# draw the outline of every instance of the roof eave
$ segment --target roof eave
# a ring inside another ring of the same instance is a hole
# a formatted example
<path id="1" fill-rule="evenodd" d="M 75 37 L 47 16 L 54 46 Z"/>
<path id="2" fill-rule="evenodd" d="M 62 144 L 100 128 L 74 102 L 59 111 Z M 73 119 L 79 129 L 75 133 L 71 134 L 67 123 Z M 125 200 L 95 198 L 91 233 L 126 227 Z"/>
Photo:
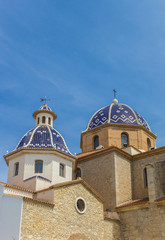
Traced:
<path id="1" fill-rule="evenodd" d="M 78 158 L 77 157 L 66 153 L 54 148 L 30 148 L 25 147 L 15 150 L 12 152 L 3 156 L 8 166 L 10 158 L 14 155 L 22 152 L 22 153 L 30 150 L 33 151 L 39 151 L 37 150 L 44 151 L 49 151 L 56 152 L 60 154 L 64 154 L 67 157 L 72 159 L 72 161 L 74 161 Z"/>
<path id="2" fill-rule="evenodd" d="M 40 109 L 42 110 L 38 110 L 33 113 L 33 116 L 36 120 L 36 116 L 40 113 L 48 113 L 52 115 L 53 116 L 53 120 L 55 120 L 57 117 L 57 115 L 52 111 L 44 109 Z"/>

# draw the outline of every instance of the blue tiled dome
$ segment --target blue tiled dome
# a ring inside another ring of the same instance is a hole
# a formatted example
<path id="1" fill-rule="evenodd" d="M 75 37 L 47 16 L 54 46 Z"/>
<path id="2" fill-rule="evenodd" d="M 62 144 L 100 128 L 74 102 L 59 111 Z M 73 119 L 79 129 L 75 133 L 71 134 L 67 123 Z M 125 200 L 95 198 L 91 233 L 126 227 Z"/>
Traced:
<path id="1" fill-rule="evenodd" d="M 112 103 L 110 106 L 104 107 L 99 110 L 94 114 L 90 120 L 86 130 L 84 131 L 87 131 L 97 127 L 103 125 L 107 123 L 121 124 L 134 125 L 140 125 L 144 127 L 148 130 L 151 131 L 151 130 L 148 124 L 144 118 L 130 107 L 124 104 L 118 104 L 114 100 L 115 104 Z"/>
<path id="2" fill-rule="evenodd" d="M 39 110 L 43 110 L 52 111 L 50 107 L 45 104 L 39 108 Z"/>
<path id="3" fill-rule="evenodd" d="M 40 148 L 38 149 L 45 148 L 50 148 L 59 150 L 63 152 L 71 155 L 71 154 L 65 142 L 65 141 L 58 131 L 53 128 L 49 126 L 40 126 L 36 127 L 27 132 L 20 141 L 15 150 L 17 150 L 21 148 Z"/>

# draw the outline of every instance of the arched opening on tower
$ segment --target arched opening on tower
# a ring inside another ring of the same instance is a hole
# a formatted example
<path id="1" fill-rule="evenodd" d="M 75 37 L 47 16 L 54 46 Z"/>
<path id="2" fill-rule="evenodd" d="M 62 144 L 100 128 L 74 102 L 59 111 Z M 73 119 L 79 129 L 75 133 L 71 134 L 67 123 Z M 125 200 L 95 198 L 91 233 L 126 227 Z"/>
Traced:
<path id="1" fill-rule="evenodd" d="M 147 169 L 146 166 L 143 170 L 143 175 L 144 183 L 144 187 L 147 188 L 148 186 L 147 173 Z"/>
<path id="2" fill-rule="evenodd" d="M 76 173 L 76 179 L 80 177 L 81 179 L 81 169 L 79 168 L 77 168 Z"/>
<path id="3" fill-rule="evenodd" d="M 44 115 L 42 118 L 42 123 L 45 123 L 46 119 Z"/>
<path id="4" fill-rule="evenodd" d="M 94 150 L 95 148 L 96 150 L 99 145 L 99 136 L 97 134 L 94 138 Z"/>
<path id="5" fill-rule="evenodd" d="M 121 136 L 121 146 L 124 147 L 128 147 L 129 143 L 129 138 L 127 133 L 122 133 Z"/>
<path id="6" fill-rule="evenodd" d="M 147 149 L 148 151 L 151 150 L 151 141 L 148 137 L 147 139 Z"/>

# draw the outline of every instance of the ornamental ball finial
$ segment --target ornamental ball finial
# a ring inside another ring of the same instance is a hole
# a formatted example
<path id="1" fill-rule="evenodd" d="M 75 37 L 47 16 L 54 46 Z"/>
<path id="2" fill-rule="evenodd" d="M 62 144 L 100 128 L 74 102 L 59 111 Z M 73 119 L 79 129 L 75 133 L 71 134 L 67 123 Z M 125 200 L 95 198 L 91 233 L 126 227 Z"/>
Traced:
<path id="1" fill-rule="evenodd" d="M 118 100 L 115 98 L 114 98 L 112 103 L 114 104 L 118 104 Z"/>

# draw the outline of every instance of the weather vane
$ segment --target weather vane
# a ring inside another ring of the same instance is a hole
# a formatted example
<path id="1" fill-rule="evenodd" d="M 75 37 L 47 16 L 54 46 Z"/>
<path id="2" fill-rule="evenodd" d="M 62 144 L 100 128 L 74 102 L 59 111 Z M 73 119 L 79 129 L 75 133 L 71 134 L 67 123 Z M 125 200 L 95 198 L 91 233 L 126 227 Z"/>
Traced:
<path id="1" fill-rule="evenodd" d="M 117 90 L 113 89 L 114 93 L 114 98 L 116 98 L 116 91 Z"/>
<path id="2" fill-rule="evenodd" d="M 45 98 L 40 98 L 40 102 L 41 102 L 45 101 L 45 105 L 47 101 L 51 101 L 50 100 L 49 98 L 48 100 L 45 94 Z"/>

